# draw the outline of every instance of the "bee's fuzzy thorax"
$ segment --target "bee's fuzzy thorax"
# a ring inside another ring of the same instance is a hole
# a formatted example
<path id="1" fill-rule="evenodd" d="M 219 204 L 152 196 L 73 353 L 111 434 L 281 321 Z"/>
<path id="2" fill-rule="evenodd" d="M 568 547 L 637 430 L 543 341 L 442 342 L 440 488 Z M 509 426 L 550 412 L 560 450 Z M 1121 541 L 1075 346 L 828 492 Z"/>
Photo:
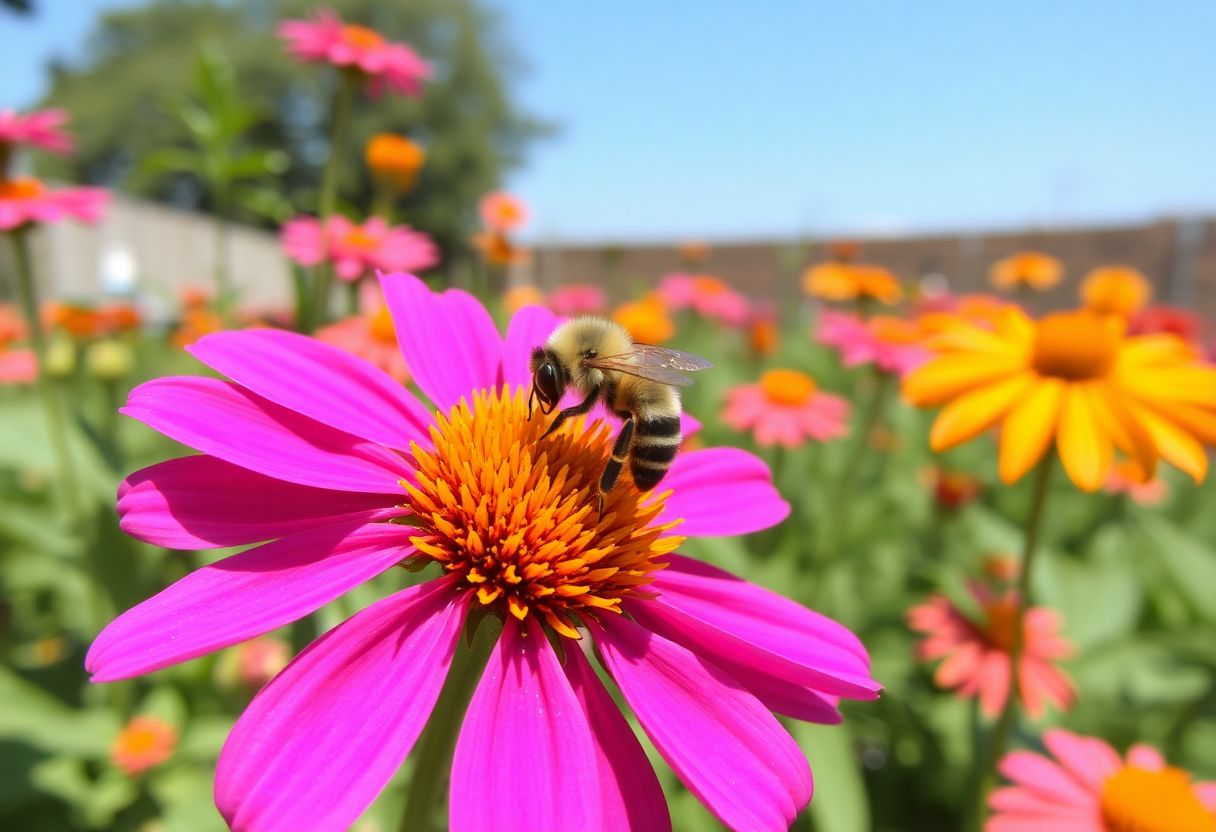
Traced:
<path id="1" fill-rule="evenodd" d="M 600 370 L 583 366 L 582 359 L 590 352 L 598 356 L 619 355 L 628 353 L 634 344 L 624 328 L 612 321 L 603 318 L 584 316 L 570 320 L 558 327 L 547 340 L 545 348 L 555 354 L 570 374 L 570 382 L 577 389 L 584 392 L 600 387 L 604 382 L 604 373 Z"/>

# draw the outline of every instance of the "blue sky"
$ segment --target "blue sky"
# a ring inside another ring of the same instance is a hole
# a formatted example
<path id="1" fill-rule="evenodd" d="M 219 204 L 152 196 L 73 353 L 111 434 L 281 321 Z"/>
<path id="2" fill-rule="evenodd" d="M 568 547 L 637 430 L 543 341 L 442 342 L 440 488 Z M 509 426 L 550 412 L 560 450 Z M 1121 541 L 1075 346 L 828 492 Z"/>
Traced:
<path id="1" fill-rule="evenodd" d="M 532 238 L 659 240 L 694 236 L 742 238 L 803 233 L 885 233 L 1131 221 L 1171 214 L 1216 210 L 1216 109 L 1211 88 L 1216 77 L 1216 4 L 1203 0 L 1155 4 L 1077 0 L 1071 3 L 715 2 L 617 0 L 599 4 L 514 0 L 498 3 L 511 38 L 532 66 L 517 92 L 533 110 L 563 125 L 559 136 L 536 147 L 528 164 L 507 183 L 532 204 Z M 41 19 L 31 24 L 0 17 L 5 72 L 0 77 L 0 106 L 28 103 L 41 87 L 41 62 L 52 53 L 67 53 L 87 29 L 90 8 L 118 5 L 112 0 L 43 0 Z"/>

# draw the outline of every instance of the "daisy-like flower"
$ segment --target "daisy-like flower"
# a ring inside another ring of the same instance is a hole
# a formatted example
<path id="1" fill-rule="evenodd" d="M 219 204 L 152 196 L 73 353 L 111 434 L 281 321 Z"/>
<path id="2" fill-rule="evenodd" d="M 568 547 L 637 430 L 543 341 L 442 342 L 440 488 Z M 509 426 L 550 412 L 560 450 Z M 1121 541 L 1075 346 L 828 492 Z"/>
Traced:
<path id="1" fill-rule="evenodd" d="M 1031 832 L 1045 829 L 1054 832 L 1213 832 L 1216 828 L 1216 782 L 1198 782 L 1186 771 L 1169 766 L 1159 751 L 1145 744 L 1132 745 L 1124 758 L 1103 739 L 1079 735 L 1062 729 L 1050 729 L 1043 736 L 1046 754 L 1024 751 L 1011 751 L 1000 762 L 1000 771 L 1012 784 L 993 792 L 988 801 L 993 814 L 985 825 L 985 832 Z"/>
<path id="2" fill-rule="evenodd" d="M 403 193 L 412 189 L 417 180 L 417 176 L 425 161 L 426 154 L 422 146 L 403 136 L 389 133 L 378 133 L 371 137 L 365 145 L 365 162 L 373 177 L 390 185 L 394 190 Z"/>
<path id="3" fill-rule="evenodd" d="M 317 339 L 357 356 L 377 367 L 401 383 L 410 381 L 410 375 L 399 347 L 393 319 L 377 288 L 367 287 L 370 291 L 364 293 L 362 303 L 364 311 L 358 315 L 351 316 L 320 329 L 314 334 Z"/>
<path id="4" fill-rule="evenodd" d="M 61 128 L 68 120 L 68 113 L 58 109 L 48 109 L 22 114 L 9 110 L 0 110 L 0 156 L 4 155 L 3 146 L 25 146 L 37 148 L 59 154 L 70 154 L 73 150 L 73 142 L 71 136 Z M 0 166 L 0 176 L 5 172 Z"/>
<path id="5" fill-rule="evenodd" d="M 723 422 L 738 431 L 750 431 L 760 446 L 780 445 L 787 448 L 799 447 L 809 440 L 824 442 L 843 437 L 848 433 L 849 404 L 843 398 L 821 391 L 810 376 L 793 369 L 773 369 L 765 372 L 758 383 L 741 385 L 728 390 L 726 406 L 722 415 Z"/>
<path id="6" fill-rule="evenodd" d="M 1049 255 L 1037 252 L 1021 252 L 1000 260 L 993 264 L 990 273 L 990 281 L 997 289 L 1008 290 L 1029 289 L 1039 291 L 1050 289 L 1059 283 L 1063 275 L 1063 267 L 1059 260 Z"/>
<path id="7" fill-rule="evenodd" d="M 1098 314 L 1119 316 L 1125 318 L 1132 315 L 1147 303 L 1152 293 L 1152 285 L 1138 270 L 1120 266 L 1106 266 L 1091 271 L 1081 285 L 1080 296 L 1085 307 Z"/>
<path id="8" fill-rule="evenodd" d="M 9 231 L 30 225 L 60 222 L 72 218 L 89 224 L 100 220 L 108 203 L 109 195 L 105 189 L 90 187 L 73 187 L 57 189 L 49 189 L 40 181 L 32 177 L 19 177 L 11 179 L 0 178 L 0 231 Z"/>
<path id="9" fill-rule="evenodd" d="M 857 315 L 824 309 L 821 313 L 815 337 L 818 342 L 836 348 L 845 367 L 851 367 L 873 363 L 882 371 L 903 376 L 925 363 L 932 355 L 922 344 L 922 333 L 917 323 L 886 315 L 864 319 Z"/>
<path id="10" fill-rule="evenodd" d="M 177 742 L 177 731 L 173 725 L 158 717 L 150 715 L 141 715 L 131 719 L 114 740 L 110 750 L 111 762 L 129 776 L 137 776 L 152 768 L 165 762 L 171 757 Z"/>
<path id="11" fill-rule="evenodd" d="M 602 314 L 607 305 L 607 294 L 601 287 L 590 284 L 567 284 L 554 289 L 548 297 L 547 304 L 556 314 L 566 317 L 573 317 L 581 315 L 595 315 Z"/>
<path id="12" fill-rule="evenodd" d="M 1011 677 L 1010 658 L 1017 618 L 1018 594 L 1011 589 L 997 591 L 973 581 L 968 587 L 983 616 L 974 621 L 944 596 L 935 596 L 908 611 L 908 622 L 911 629 L 926 636 L 918 648 L 918 657 L 924 661 L 943 660 L 934 673 L 934 682 L 963 699 L 979 698 L 981 712 L 993 717 L 1001 712 L 1009 695 Z M 1030 607 L 1025 612 L 1023 624 L 1024 642 L 1018 664 L 1018 697 L 1030 717 L 1036 719 L 1042 716 L 1048 703 L 1060 710 L 1067 710 L 1075 700 L 1075 691 L 1069 678 L 1055 663 L 1072 654 L 1072 646 L 1060 635 L 1061 621 L 1056 611 L 1041 607 Z"/>
<path id="13" fill-rule="evenodd" d="M 1216 369 L 1197 361 L 1188 347 L 1170 335 L 1125 337 L 1120 319 L 1100 317 L 1084 311 L 1055 313 L 1033 322 L 1020 309 L 1007 308 L 993 331 L 961 322 L 929 340 L 937 356 L 904 380 L 904 397 L 918 407 L 946 405 L 931 428 L 930 443 L 936 452 L 960 445 L 997 424 L 1001 425 L 999 471 L 1004 483 L 1014 483 L 1043 457 L 1054 439 L 1062 462 L 1072 481 L 1086 492 L 1101 488 L 1113 464 L 1113 449 L 1118 448 L 1152 476 L 1161 457 L 1201 481 L 1209 463 L 1203 446 L 1216 443 Z"/>
<path id="14" fill-rule="evenodd" d="M 281 240 L 284 252 L 293 261 L 303 266 L 312 267 L 326 260 L 332 261 L 336 277 L 349 283 L 377 271 L 421 271 L 437 265 L 439 261 L 438 249 L 429 236 L 406 226 L 391 226 L 376 216 L 359 225 L 340 215 L 333 215 L 324 225 L 314 217 L 298 217 L 286 223 L 282 230 Z"/>
<path id="15" fill-rule="evenodd" d="M 641 495 L 629 482 L 612 489 L 600 519 L 593 495 L 612 446 L 613 428 L 593 414 L 542 440 L 548 420 L 528 417 L 529 355 L 560 322 L 549 310 L 529 306 L 514 316 L 503 339 L 479 301 L 457 290 L 436 294 L 409 274 L 381 278 L 406 361 L 433 410 L 373 366 L 313 339 L 284 331 L 252 330 L 215 334 L 193 345 L 193 355 L 232 381 L 190 376 L 152 380 L 133 391 L 123 412 L 202 453 L 153 465 L 126 479 L 117 506 L 124 531 L 175 550 L 270 542 L 200 569 L 113 621 L 92 645 L 86 663 L 96 682 L 129 678 L 245 641 L 303 616 L 371 577 L 404 563 L 439 573 L 371 605 L 311 644 L 254 698 L 226 742 L 217 766 L 216 803 L 231 827 L 244 830 L 347 829 L 399 768 L 432 712 L 471 609 L 502 619 L 503 627 L 466 714 L 454 754 L 450 800 L 452 829 L 664 830 L 671 827 L 662 793 L 646 756 L 583 652 L 588 642 L 657 748 L 691 790 L 730 828 L 784 831 L 811 796 L 808 762 L 771 711 L 813 721 L 838 722 L 837 698 L 876 698 L 865 650 L 849 630 L 770 591 L 675 553 L 686 535 L 740 534 L 768 527 L 789 513 L 759 459 L 732 448 L 691 451 L 678 456 L 659 493 Z"/>
<path id="16" fill-rule="evenodd" d="M 376 30 L 360 25 L 346 24 L 334 11 L 322 9 L 310 20 L 287 20 L 278 25 L 277 33 L 287 44 L 289 52 L 301 62 L 329 64 L 343 71 L 356 73 L 367 81 L 369 92 L 375 95 L 386 88 L 403 95 L 417 97 L 422 93 L 422 82 L 431 76 L 431 67 L 407 45 L 389 41 Z"/>
<path id="17" fill-rule="evenodd" d="M 659 345 L 671 339 L 675 333 L 675 325 L 668 313 L 667 308 L 657 294 L 649 293 L 643 298 L 620 305 L 612 314 L 612 319 L 625 328 L 635 342 L 645 344 Z"/>
<path id="18" fill-rule="evenodd" d="M 898 302 L 904 294 L 898 280 L 892 272 L 879 266 L 841 262 L 827 262 L 808 268 L 803 275 L 803 289 L 809 295 L 832 301 L 875 301 L 889 305 Z"/>
<path id="19" fill-rule="evenodd" d="M 509 233 L 516 231 L 527 221 L 527 207 L 521 199 L 507 192 L 499 191 L 485 195 L 480 201 L 478 206 L 480 217 L 485 228 L 492 232 Z"/>
<path id="20" fill-rule="evenodd" d="M 746 326 L 750 316 L 750 302 L 723 280 L 710 275 L 677 273 L 666 276 L 659 281 L 658 294 L 664 304 L 672 311 L 690 309 L 699 315 L 732 327 Z"/>

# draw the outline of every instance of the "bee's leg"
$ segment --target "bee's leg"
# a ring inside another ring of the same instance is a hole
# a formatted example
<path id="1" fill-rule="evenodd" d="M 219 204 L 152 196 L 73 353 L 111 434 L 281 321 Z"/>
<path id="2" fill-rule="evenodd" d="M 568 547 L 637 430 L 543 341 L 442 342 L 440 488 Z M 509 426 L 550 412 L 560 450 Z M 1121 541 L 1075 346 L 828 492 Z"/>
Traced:
<path id="1" fill-rule="evenodd" d="M 540 438 L 543 439 L 552 433 L 569 417 L 586 413 L 592 408 L 600 393 L 599 387 L 592 390 L 584 400 L 578 404 L 568 408 L 559 411 L 553 421 L 545 432 Z"/>
<path id="2" fill-rule="evenodd" d="M 627 456 L 634 431 L 634 421 L 631 415 L 624 423 L 620 432 L 614 444 L 611 457 L 603 471 L 599 482 L 598 505 L 600 519 L 602 519 L 605 496 L 615 485 Z"/>

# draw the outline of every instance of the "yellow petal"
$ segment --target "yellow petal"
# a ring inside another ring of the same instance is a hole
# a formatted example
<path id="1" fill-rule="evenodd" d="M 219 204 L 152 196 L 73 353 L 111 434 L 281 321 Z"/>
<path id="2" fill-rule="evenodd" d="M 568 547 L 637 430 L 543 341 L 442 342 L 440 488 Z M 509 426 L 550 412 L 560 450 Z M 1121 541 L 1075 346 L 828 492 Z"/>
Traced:
<path id="1" fill-rule="evenodd" d="M 1159 454 L 1151 437 L 1126 404 L 1121 391 L 1109 384 L 1101 383 L 1091 386 L 1091 402 L 1104 429 L 1109 433 L 1115 444 L 1139 466 L 1146 478 L 1153 478 Z"/>
<path id="2" fill-rule="evenodd" d="M 952 354 L 935 358 L 913 372 L 905 379 L 902 389 L 903 395 L 911 404 L 922 407 L 942 404 L 973 388 L 987 385 L 1022 368 L 1023 362 L 1013 356 L 1001 355 Z"/>
<path id="3" fill-rule="evenodd" d="M 1169 364 L 1194 359 L 1193 351 L 1183 340 L 1173 334 L 1161 333 L 1128 338 L 1120 349 L 1119 360 L 1120 365 L 1140 367 L 1164 363 Z"/>
<path id="4" fill-rule="evenodd" d="M 1120 367 L 1119 385 L 1138 397 L 1149 401 L 1158 400 L 1179 401 L 1194 405 L 1211 407 L 1216 401 L 1216 369 L 1195 365 L 1184 365 L 1175 367 Z"/>
<path id="5" fill-rule="evenodd" d="M 1090 399 L 1089 384 L 1071 384 L 1066 389 L 1062 401 L 1057 445 L 1063 465 L 1075 485 L 1086 491 L 1096 491 L 1101 487 L 1110 468 L 1113 457 L 1113 444 L 1110 436 L 1101 424 Z"/>
<path id="6" fill-rule="evenodd" d="M 1027 371 L 966 394 L 956 399 L 940 413 L 931 430 L 930 443 L 933 450 L 942 451 L 967 441 L 992 426 L 1014 406 L 1032 385 L 1036 377 Z"/>
<path id="7" fill-rule="evenodd" d="M 1137 420 L 1142 424 L 1152 439 L 1160 455 L 1169 462 L 1191 476 L 1197 484 L 1206 476 L 1208 461 L 1204 447 L 1190 434 L 1159 414 L 1139 403 L 1131 403 L 1129 407 Z"/>
<path id="8" fill-rule="evenodd" d="M 1013 409 L 1003 425 L 1000 443 L 999 470 L 1001 480 L 1008 484 L 1015 482 L 1040 460 L 1056 431 L 1064 383 L 1058 379 L 1044 377 L 1036 383 L 1033 390 Z"/>

